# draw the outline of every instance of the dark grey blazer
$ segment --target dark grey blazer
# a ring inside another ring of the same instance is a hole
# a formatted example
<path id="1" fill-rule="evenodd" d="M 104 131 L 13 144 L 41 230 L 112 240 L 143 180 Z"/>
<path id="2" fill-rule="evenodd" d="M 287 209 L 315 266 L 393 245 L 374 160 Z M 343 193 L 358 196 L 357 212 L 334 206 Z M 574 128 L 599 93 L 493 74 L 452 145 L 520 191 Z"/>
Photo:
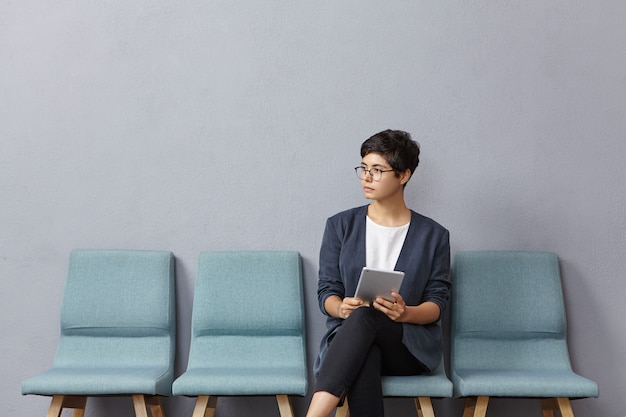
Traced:
<path id="1" fill-rule="evenodd" d="M 343 320 L 329 316 L 324 307 L 325 299 L 333 294 L 342 298 L 354 295 L 362 267 L 365 267 L 365 243 L 367 206 L 362 206 L 336 214 L 327 220 L 320 252 L 318 291 L 318 298 L 321 311 L 327 315 L 327 332 L 322 339 L 320 346 L 320 352 L 314 366 L 314 373 L 318 373 L 320 365 L 328 349 L 329 343 Z M 412 211 L 411 221 L 407 235 L 396 265 L 395 270 L 405 271 L 405 278 L 399 291 L 407 305 L 417 305 L 426 301 L 432 301 L 439 306 L 443 315 L 449 297 L 450 285 L 450 259 L 449 232 L 433 220 Z M 410 352 L 429 370 L 434 370 L 439 363 L 442 355 L 442 339 L 440 322 L 427 325 L 403 324 L 403 342 Z"/>

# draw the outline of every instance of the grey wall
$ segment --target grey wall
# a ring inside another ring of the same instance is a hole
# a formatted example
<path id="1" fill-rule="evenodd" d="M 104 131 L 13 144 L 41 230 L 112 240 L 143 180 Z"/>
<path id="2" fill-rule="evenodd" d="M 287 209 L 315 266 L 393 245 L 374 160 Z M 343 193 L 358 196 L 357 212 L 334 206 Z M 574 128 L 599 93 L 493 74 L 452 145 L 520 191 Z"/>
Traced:
<path id="1" fill-rule="evenodd" d="M 316 354 L 324 323 L 316 302 L 317 257 L 325 218 L 337 211 L 365 203 L 351 168 L 359 163 L 358 146 L 368 136 L 387 127 L 409 130 L 422 145 L 423 161 L 406 191 L 412 208 L 438 220 L 451 230 L 453 251 L 483 249 L 549 250 L 560 254 L 569 323 L 570 350 L 574 369 L 600 384 L 600 398 L 574 401 L 577 416 L 626 416 L 626 337 L 623 329 L 626 259 L 626 172 L 622 164 L 626 155 L 626 6 L 623 1 L 437 2 L 407 1 L 166 1 L 162 0 L 64 1 L 21 0 L 0 2 L 0 312 L 0 414 L 9 417 L 44 416 L 49 399 L 20 395 L 20 381 L 50 366 L 58 337 L 58 319 L 69 250 L 78 247 L 155 249 L 173 250 L 177 258 L 179 333 L 177 372 L 185 370 L 196 259 L 200 250 L 285 249 L 301 251 L 304 261 L 310 363 Z M 274 400 L 264 399 L 224 399 L 217 410 L 220 415 L 279 415 Z M 88 416 L 132 416 L 130 399 L 101 399 L 88 403 Z M 490 415 L 518 416 L 540 412 L 534 400 L 492 401 Z M 166 401 L 168 415 L 191 416 L 193 401 L 175 397 Z M 459 400 L 435 401 L 439 415 L 461 415 Z M 414 416 L 410 400 L 388 400 L 388 409 Z M 308 398 L 293 400 L 298 415 L 304 415 Z"/>

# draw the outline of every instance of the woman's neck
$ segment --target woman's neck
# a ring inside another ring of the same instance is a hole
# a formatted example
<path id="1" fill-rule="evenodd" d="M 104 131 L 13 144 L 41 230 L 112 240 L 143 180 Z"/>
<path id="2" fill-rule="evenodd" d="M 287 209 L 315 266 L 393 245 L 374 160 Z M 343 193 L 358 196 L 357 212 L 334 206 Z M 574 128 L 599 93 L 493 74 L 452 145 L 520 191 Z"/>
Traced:
<path id="1" fill-rule="evenodd" d="M 411 214 L 403 199 L 401 201 L 391 202 L 384 202 L 376 200 L 368 206 L 367 216 L 378 225 L 389 227 L 395 227 L 402 226 L 410 222 Z"/>

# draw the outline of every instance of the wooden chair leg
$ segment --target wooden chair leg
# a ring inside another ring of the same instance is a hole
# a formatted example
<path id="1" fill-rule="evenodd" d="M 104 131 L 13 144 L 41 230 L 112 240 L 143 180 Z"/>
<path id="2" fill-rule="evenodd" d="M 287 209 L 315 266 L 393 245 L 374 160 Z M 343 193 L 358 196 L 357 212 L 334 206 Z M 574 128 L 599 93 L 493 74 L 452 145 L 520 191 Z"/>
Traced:
<path id="1" fill-rule="evenodd" d="M 214 417 L 218 398 L 217 396 L 198 396 L 192 417 Z"/>
<path id="2" fill-rule="evenodd" d="M 573 411 L 571 405 L 569 398 L 546 398 L 540 400 L 542 412 L 542 417 L 555 417 L 555 412 L 558 411 L 562 417 L 574 417 Z"/>
<path id="3" fill-rule="evenodd" d="M 434 411 L 430 397 L 415 397 L 414 400 L 415 406 L 417 411 L 418 417 L 435 417 Z"/>
<path id="4" fill-rule="evenodd" d="M 72 417 L 84 417 L 85 411 L 85 407 L 84 405 L 81 407 L 74 407 L 74 410 L 72 414 Z M 86 402 L 86 397 L 85 400 Z"/>
<path id="5" fill-rule="evenodd" d="M 574 417 L 574 415 L 569 398 L 557 398 L 558 407 L 560 411 L 562 417 Z"/>
<path id="6" fill-rule="evenodd" d="M 51 403 L 49 407 L 48 412 L 46 417 L 59 417 L 62 411 L 63 406 L 63 402 L 64 396 L 60 395 L 54 395 L 52 398 Z"/>
<path id="7" fill-rule="evenodd" d="M 542 417 L 554 417 L 554 411 L 558 409 L 558 405 L 555 399 L 553 398 L 546 398 L 540 400 L 541 407 L 542 413 Z"/>
<path id="8" fill-rule="evenodd" d="M 463 417 L 485 417 L 487 409 L 489 398 L 488 396 L 479 396 L 477 397 L 467 397 L 465 405 L 463 415 Z"/>
<path id="9" fill-rule="evenodd" d="M 161 401 L 161 397 L 157 396 L 149 396 L 146 398 L 146 402 L 149 407 L 150 411 L 151 411 L 152 417 L 165 417 L 165 414 L 162 405 Z"/>
<path id="10" fill-rule="evenodd" d="M 348 400 L 349 399 L 345 398 L 342 406 L 338 407 L 337 408 L 335 415 L 335 417 L 349 417 L 350 413 L 348 404 Z"/>
<path id="11" fill-rule="evenodd" d="M 282 395 L 276 395 L 276 397 L 281 417 L 294 417 L 293 409 L 288 395 L 280 394 Z"/>
<path id="12" fill-rule="evenodd" d="M 147 401 L 145 396 L 141 394 L 132 395 L 132 398 L 136 417 L 149 417 Z"/>
<path id="13" fill-rule="evenodd" d="M 73 417 L 83 417 L 84 415 L 87 399 L 87 397 L 83 396 L 76 396 L 54 395 L 52 398 L 50 406 L 46 417 L 60 417 L 62 412 L 63 408 L 70 408 L 74 409 L 73 413 Z"/>

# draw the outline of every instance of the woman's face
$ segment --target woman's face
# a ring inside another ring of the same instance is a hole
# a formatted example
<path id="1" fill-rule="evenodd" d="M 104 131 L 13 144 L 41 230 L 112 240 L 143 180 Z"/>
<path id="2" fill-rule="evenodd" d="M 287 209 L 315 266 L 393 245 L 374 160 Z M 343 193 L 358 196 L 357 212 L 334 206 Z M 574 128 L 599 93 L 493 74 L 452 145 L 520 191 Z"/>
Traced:
<path id="1" fill-rule="evenodd" d="M 408 170 L 404 173 L 398 175 L 392 170 L 391 166 L 382 155 L 375 153 L 369 153 L 362 158 L 361 166 L 368 170 L 377 169 L 383 171 L 380 178 L 377 182 L 372 174 L 365 173 L 362 178 L 361 181 L 365 197 L 372 200 L 384 200 L 398 195 L 403 193 L 404 185 L 410 177 L 410 171 Z"/>

